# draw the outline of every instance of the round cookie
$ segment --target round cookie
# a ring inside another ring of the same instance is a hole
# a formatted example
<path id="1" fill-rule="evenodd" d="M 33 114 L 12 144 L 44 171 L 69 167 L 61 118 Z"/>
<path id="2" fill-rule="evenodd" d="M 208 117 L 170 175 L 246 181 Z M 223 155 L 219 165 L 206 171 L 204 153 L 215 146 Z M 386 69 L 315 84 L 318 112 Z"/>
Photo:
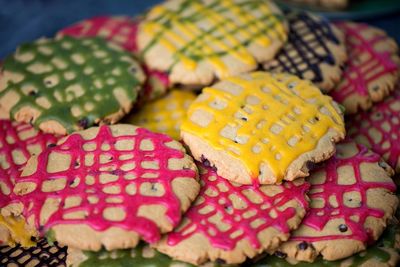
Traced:
<path id="1" fill-rule="evenodd" d="M 186 154 L 182 145 L 165 135 L 153 133 L 145 129 L 129 125 L 118 124 L 110 126 L 93 127 L 84 131 L 72 134 L 59 141 L 57 145 L 51 147 L 29 160 L 15 186 L 14 192 L 19 195 L 23 203 L 29 203 L 29 208 L 24 210 L 23 213 L 28 222 L 49 238 L 72 248 L 97 251 L 103 246 L 108 250 L 135 247 L 140 239 L 153 243 L 159 240 L 160 234 L 170 231 L 179 223 L 182 213 L 186 211 L 199 192 L 200 185 L 197 180 L 197 169 L 191 157 Z"/>
<path id="2" fill-rule="evenodd" d="M 277 255 L 301 261 L 314 261 L 318 255 L 322 255 L 323 259 L 331 261 L 345 258 L 366 249 L 367 245 L 377 240 L 394 214 L 398 204 L 398 199 L 393 193 L 397 189 L 391 177 L 393 171 L 380 157 L 363 146 L 352 142 L 346 142 L 338 145 L 336 155 L 314 171 L 307 181 L 311 183 L 309 194 L 311 207 L 299 228 L 293 232 L 288 242 L 283 243 L 277 251 Z"/>
<path id="3" fill-rule="evenodd" d="M 63 29 L 57 33 L 57 36 L 88 37 L 100 37 L 117 44 L 121 46 L 126 50 L 138 55 L 137 40 L 137 34 L 138 26 L 140 22 L 140 18 L 132 18 L 124 16 L 97 16 L 76 23 Z M 168 76 L 166 73 L 153 70 L 142 64 L 143 71 L 145 72 L 147 79 L 143 89 L 144 97 L 146 101 L 149 100 L 154 99 L 166 93 L 169 85 Z"/>
<path id="4" fill-rule="evenodd" d="M 222 1 L 214 0 L 210 1 L 172 0 L 155 6 L 148 12 L 139 26 L 138 37 L 138 47 L 143 56 L 145 62 L 150 68 L 162 71 L 168 71 L 171 83 L 197 86 L 208 85 L 216 79 L 222 79 L 229 76 L 247 72 L 256 69 L 259 63 L 272 59 L 287 39 L 287 31 L 284 17 L 278 8 L 270 1 L 258 1 L 244 0 Z"/>
<path id="5" fill-rule="evenodd" d="M 346 45 L 349 59 L 344 69 L 342 80 L 336 88 L 331 91 L 331 95 L 336 101 L 344 106 L 347 114 L 353 114 L 360 110 L 367 110 L 376 102 L 378 102 L 385 98 L 394 89 L 399 77 L 399 66 L 400 60 L 398 54 L 398 47 L 395 41 L 391 38 L 383 31 L 377 28 L 362 23 L 344 22 L 334 24 L 343 32 L 346 37 Z"/>
<path id="6" fill-rule="evenodd" d="M 136 248 L 123 250 L 118 250 L 109 252 L 104 250 L 97 252 L 85 252 L 74 249 L 68 249 L 67 266 L 76 267 L 89 267 L 93 266 L 102 267 L 137 266 L 144 267 L 194 267 L 193 265 L 186 263 L 174 260 L 167 256 L 158 252 L 147 245 L 141 243 Z M 234 265 L 230 265 L 214 263 L 207 263 L 200 266 L 203 267 L 234 267 Z"/>
<path id="7" fill-rule="evenodd" d="M 343 35 L 335 26 L 331 24 L 324 18 L 305 12 L 290 11 L 285 15 L 289 25 L 289 30 L 288 41 L 274 58 L 273 60 L 266 62 L 263 66 L 265 70 L 273 72 L 287 72 L 295 75 L 300 78 L 310 80 L 321 89 L 326 92 L 332 89 L 340 81 L 342 72 L 341 66 L 345 63 L 347 56 Z"/>
<path id="8" fill-rule="evenodd" d="M 283 179 L 290 180 L 300 177 L 308 176 L 308 170 L 312 162 L 319 162 L 331 157 L 335 150 L 334 144 L 344 138 L 345 132 L 343 118 L 340 110 L 336 103 L 328 96 L 323 95 L 320 90 L 309 82 L 288 74 L 272 74 L 264 72 L 255 72 L 228 78 L 205 89 L 192 104 L 189 109 L 187 119 L 182 123 L 181 130 L 182 139 L 189 147 L 195 159 L 200 160 L 205 157 L 218 170 L 218 174 L 227 179 L 243 184 L 250 184 L 254 183 L 267 184 L 280 183 Z"/>
<path id="9" fill-rule="evenodd" d="M 221 177 L 209 166 L 209 161 L 204 161 L 203 165 L 199 165 L 201 176 L 202 187 L 198 197 L 192 206 L 184 216 L 180 225 L 172 232 L 166 235 L 154 248 L 176 259 L 195 264 L 199 264 L 209 261 L 222 261 L 229 264 L 245 262 L 246 257 L 252 258 L 263 251 L 272 252 L 284 241 L 288 239 L 291 230 L 296 229 L 305 214 L 308 207 L 306 192 L 310 186 L 301 179 L 292 182 L 286 182 L 281 185 L 265 185 L 259 186 L 235 184 Z"/>
<path id="10" fill-rule="evenodd" d="M 58 137 L 50 134 L 45 134 L 36 130 L 29 124 L 14 122 L 0 119 L 0 210 L 6 206 L 17 201 L 13 192 L 15 180 L 20 174 L 27 161 L 32 155 L 37 154 L 44 150 L 50 144 L 57 143 Z M 26 226 L 24 219 L 15 217 L 10 214 L 4 213 L 0 213 L 0 246 L 2 243 L 9 244 L 19 243 L 25 247 L 35 244 L 31 241 L 31 236 L 34 236 L 34 232 Z"/>
<path id="11" fill-rule="evenodd" d="M 45 239 L 42 239 L 37 242 L 36 247 L 24 248 L 19 245 L 12 247 L 0 247 L 0 265 L 4 267 L 38 267 L 61 266 L 65 266 L 65 263 L 67 255 L 67 247 L 60 247 L 56 242 L 52 245 L 48 244 Z"/>
<path id="12" fill-rule="evenodd" d="M 284 259 L 276 256 L 267 256 L 255 263 L 251 263 L 245 266 L 258 267 L 289 267 L 293 266 L 300 267 L 315 267 L 319 266 L 336 267 L 380 267 L 396 267 L 400 260 L 399 249 L 400 228 L 398 221 L 392 220 L 377 242 L 370 246 L 364 251 L 343 260 L 329 261 L 324 260 L 319 257 L 313 263 L 305 262 L 299 262 L 293 261 L 291 263 Z"/>
<path id="13" fill-rule="evenodd" d="M 31 123 L 45 132 L 64 134 L 89 127 L 99 123 L 115 123 L 125 114 L 129 112 L 136 100 L 139 91 L 144 80 L 142 69 L 129 53 L 107 43 L 100 38 L 87 38 L 77 39 L 66 36 L 58 39 L 41 39 L 35 42 L 22 45 L 17 49 L 16 53 L 10 56 L 4 61 L 0 81 L 0 105 L 1 117 L 7 116 L 18 121 Z"/>
<path id="14" fill-rule="evenodd" d="M 186 118 L 187 110 L 191 103 L 196 99 L 196 95 L 193 92 L 180 90 L 173 90 L 164 97 L 145 104 L 138 112 L 132 112 L 129 116 L 124 119 L 125 122 L 143 127 L 155 132 L 158 132 L 166 134 L 170 136 L 176 140 L 180 140 L 180 128 L 182 121 Z"/>
<path id="15" fill-rule="evenodd" d="M 388 97 L 380 103 L 378 103 L 369 111 L 360 112 L 347 118 L 346 124 L 348 131 L 348 135 L 356 141 L 365 145 L 383 157 L 396 172 L 400 174 L 400 131 L 400 88 L 398 84 L 392 95 Z"/>

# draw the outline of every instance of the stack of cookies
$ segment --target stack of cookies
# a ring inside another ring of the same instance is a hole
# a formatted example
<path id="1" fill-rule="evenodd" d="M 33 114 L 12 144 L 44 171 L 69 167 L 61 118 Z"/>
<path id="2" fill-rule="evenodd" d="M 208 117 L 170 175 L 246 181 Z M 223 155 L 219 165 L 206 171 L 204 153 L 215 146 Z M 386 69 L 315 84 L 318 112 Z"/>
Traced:
<path id="1" fill-rule="evenodd" d="M 2 62 L 0 79 L 0 266 L 332 266 L 395 266 L 399 263 L 400 237 L 396 190 L 396 173 L 400 173 L 400 99 L 398 46 L 384 31 L 365 24 L 346 22 L 332 23 L 314 14 L 294 11 L 281 11 L 272 2 L 243 0 L 221 1 L 170 0 L 155 6 L 138 18 L 105 16 L 90 18 L 60 30 L 54 38 L 44 38 L 22 45 Z"/>

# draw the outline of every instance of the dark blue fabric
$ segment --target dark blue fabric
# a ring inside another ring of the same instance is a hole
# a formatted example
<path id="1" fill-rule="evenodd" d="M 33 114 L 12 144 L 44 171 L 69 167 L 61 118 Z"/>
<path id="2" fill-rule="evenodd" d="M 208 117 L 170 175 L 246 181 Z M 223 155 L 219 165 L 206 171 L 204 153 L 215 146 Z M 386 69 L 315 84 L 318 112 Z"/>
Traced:
<path id="1" fill-rule="evenodd" d="M 137 15 L 161 0 L 0 0 L 0 59 L 13 52 L 20 43 L 31 41 L 43 36 L 51 37 L 60 29 L 82 19 L 97 15 L 104 15 L 108 14 L 119 15 Z M 380 17 L 376 19 L 368 20 L 368 22 L 381 27 L 386 30 L 400 42 L 400 31 L 397 29 L 400 24 L 400 14 L 392 14 L 394 15 Z"/>

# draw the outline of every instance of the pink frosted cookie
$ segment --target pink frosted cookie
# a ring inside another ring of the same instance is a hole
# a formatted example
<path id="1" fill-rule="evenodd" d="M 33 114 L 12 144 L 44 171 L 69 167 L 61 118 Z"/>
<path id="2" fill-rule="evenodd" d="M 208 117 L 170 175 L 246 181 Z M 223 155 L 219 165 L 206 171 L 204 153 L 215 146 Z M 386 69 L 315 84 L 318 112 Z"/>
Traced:
<path id="1" fill-rule="evenodd" d="M 34 129 L 31 125 L 22 123 L 14 122 L 7 120 L 0 120 L 0 209 L 4 207 L 15 200 L 15 196 L 13 193 L 13 186 L 21 171 L 30 157 L 41 152 L 48 146 L 57 142 L 57 138 L 53 135 L 43 133 Z M 25 235 L 25 231 L 18 231 L 18 227 L 24 228 L 22 221 L 12 221 L 6 216 L 0 215 L 0 243 L 12 243 L 16 242 L 26 246 L 32 243 L 30 240 L 31 235 Z"/>
<path id="2" fill-rule="evenodd" d="M 351 114 L 356 113 L 359 109 L 366 110 L 370 108 L 374 102 L 379 102 L 390 93 L 396 85 L 399 75 L 399 64 L 398 47 L 395 41 L 387 35 L 384 31 L 366 24 L 349 22 L 340 22 L 335 25 L 343 32 L 346 37 L 346 44 L 349 56 L 349 60 L 346 65 L 343 73 L 344 77 L 342 81 L 331 93 L 332 97 L 346 108 L 346 113 Z"/>
<path id="3" fill-rule="evenodd" d="M 360 143 L 364 144 L 375 152 L 379 154 L 395 169 L 396 173 L 400 173 L 400 90 L 399 84 L 398 85 L 392 95 L 387 98 L 382 102 L 377 104 L 369 111 L 360 113 L 350 117 L 346 123 L 348 130 L 348 135 Z"/>
<path id="4" fill-rule="evenodd" d="M 217 175 L 216 171 L 208 167 L 210 163 L 205 159 L 204 165 L 200 166 L 202 188 L 196 201 L 185 215 L 180 225 L 157 244 L 156 248 L 162 252 L 174 258 L 195 264 L 200 264 L 209 260 L 213 261 L 220 260 L 230 263 L 241 263 L 248 257 L 252 258 L 263 251 L 272 251 L 288 238 L 291 230 L 297 228 L 308 207 L 307 198 L 305 194 L 309 186 L 303 179 L 299 179 L 294 182 L 285 182 L 281 185 L 263 185 L 259 187 L 251 185 L 240 185 L 229 181 Z"/>
<path id="5" fill-rule="evenodd" d="M 309 194 L 311 207 L 299 228 L 293 232 L 291 238 L 280 247 L 275 254 L 280 257 L 286 257 L 291 260 L 314 261 L 320 254 L 326 260 L 335 260 L 344 258 L 366 249 L 367 244 L 370 244 L 377 240 L 385 228 L 389 219 L 393 216 L 398 204 L 398 200 L 395 194 L 396 187 L 391 177 L 393 170 L 374 153 L 363 146 L 349 141 L 338 145 L 336 155 L 314 171 L 308 180 L 311 184 Z"/>
<path id="6" fill-rule="evenodd" d="M 88 37 L 92 37 L 99 36 L 104 38 L 121 46 L 127 50 L 135 54 L 138 54 L 137 41 L 137 32 L 139 23 L 139 19 L 132 18 L 124 16 L 97 16 L 99 17 L 94 17 L 84 20 L 65 28 L 58 32 L 57 36 Z M 163 72 L 157 71 L 149 68 L 143 64 L 142 67 L 145 72 L 147 79 L 143 93 L 145 94 L 144 98 L 150 100 L 158 97 L 164 94 L 169 86 L 168 75 Z"/>
<path id="7" fill-rule="evenodd" d="M 165 135 L 153 133 L 147 130 L 130 125 L 119 125 L 95 127 L 69 135 L 61 140 L 57 144 L 32 157 L 28 162 L 15 186 L 15 193 L 20 196 L 22 203 L 30 203 L 29 208 L 22 212 L 30 224 L 34 224 L 41 234 L 46 234 L 47 238 L 73 248 L 98 251 L 103 246 L 108 250 L 135 247 L 141 238 L 152 244 L 159 240 L 161 234 L 172 230 L 181 221 L 181 213 L 185 212 L 197 195 L 200 187 L 197 178 L 197 169 L 191 157 L 187 155 L 182 145 Z"/>

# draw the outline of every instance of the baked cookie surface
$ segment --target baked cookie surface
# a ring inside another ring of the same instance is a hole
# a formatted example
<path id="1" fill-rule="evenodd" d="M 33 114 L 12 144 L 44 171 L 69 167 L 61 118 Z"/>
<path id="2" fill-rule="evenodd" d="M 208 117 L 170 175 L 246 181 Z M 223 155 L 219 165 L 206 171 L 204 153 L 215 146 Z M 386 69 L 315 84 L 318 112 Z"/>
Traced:
<path id="1" fill-rule="evenodd" d="M 337 87 L 331 91 L 331 95 L 335 100 L 346 108 L 346 113 L 353 114 L 360 110 L 366 110 L 372 107 L 374 103 L 379 102 L 389 95 L 396 85 L 399 78 L 399 66 L 400 60 L 398 54 L 398 47 L 395 41 L 387 35 L 383 30 L 362 23 L 344 22 L 334 24 L 343 32 L 346 37 L 346 45 L 349 59 L 344 68 L 343 75 L 344 77 Z"/>
<path id="2" fill-rule="evenodd" d="M 35 129 L 29 124 L 14 122 L 7 120 L 0 119 L 0 210 L 11 203 L 18 202 L 13 192 L 15 182 L 29 158 L 33 155 L 37 154 L 44 150 L 48 145 L 56 143 L 58 139 L 56 136 L 43 133 Z M 0 244 L 13 244 L 18 243 L 25 247 L 35 244 L 31 240 L 31 236 L 34 236 L 34 231 L 27 229 L 24 218 L 15 218 L 12 214 L 0 213 Z"/>
<path id="3" fill-rule="evenodd" d="M 217 168 L 218 174 L 227 179 L 243 184 L 250 184 L 254 183 L 267 184 L 280 183 L 283 179 L 290 180 L 308 175 L 308 168 L 311 162 L 319 162 L 328 158 L 335 152 L 334 144 L 343 138 L 345 133 L 343 119 L 340 109 L 330 97 L 322 95 L 319 89 L 309 82 L 287 74 L 270 74 L 266 72 L 255 72 L 247 74 L 231 77 L 203 90 L 189 108 L 187 119 L 182 123 L 181 130 L 182 139 L 188 146 L 195 159 L 200 161 L 204 158 Z"/>
<path id="4" fill-rule="evenodd" d="M 302 179 L 291 182 L 286 182 L 281 185 L 263 185 L 259 187 L 251 185 L 240 185 L 229 181 L 221 177 L 210 167 L 203 167 L 210 163 L 205 161 L 203 165 L 199 165 L 202 186 L 199 196 L 185 215 L 179 226 L 155 245 L 156 249 L 174 258 L 195 264 L 201 264 L 208 261 L 222 261 L 229 264 L 245 262 L 246 257 L 252 258 L 264 251 L 272 252 L 284 241 L 289 237 L 290 231 L 296 228 L 305 214 L 308 204 L 306 195 L 309 185 Z"/>
<path id="5" fill-rule="evenodd" d="M 187 210 L 199 191 L 199 184 L 197 180 L 197 169 L 191 157 L 185 154 L 185 150 L 180 143 L 165 135 L 156 134 L 144 129 L 129 125 L 118 124 L 118 125 L 95 127 L 69 135 L 50 148 L 29 160 L 16 185 L 14 190 L 23 203 L 29 203 L 29 208 L 22 211 L 27 221 L 50 239 L 76 249 L 99 251 L 103 245 L 107 250 L 135 247 L 141 238 L 152 244 L 160 238 L 160 234 L 170 231 L 179 223 L 182 213 Z"/>
<path id="6" fill-rule="evenodd" d="M 153 7 L 146 15 L 139 28 L 138 37 L 138 46 L 146 64 L 153 69 L 169 72 L 169 76 L 171 84 L 198 85 L 208 85 L 214 80 L 256 69 L 259 63 L 272 59 L 279 49 L 287 41 L 287 31 L 283 15 L 277 7 L 270 1 L 253 1 L 245 0 L 223 1 L 216 0 L 210 1 L 172 0 Z"/>
<path id="7" fill-rule="evenodd" d="M 170 136 L 176 140 L 180 140 L 180 127 L 184 119 L 186 118 L 187 110 L 190 105 L 196 98 L 196 94 L 190 91 L 172 90 L 166 96 L 145 104 L 139 111 L 131 113 L 128 117 L 124 118 L 124 122 L 143 127 L 155 132 L 158 132 L 166 134 Z"/>
<path id="8" fill-rule="evenodd" d="M 348 118 L 346 123 L 348 131 L 348 135 L 356 141 L 365 145 L 380 155 L 395 169 L 396 173 L 400 173 L 400 144 L 399 140 L 400 136 L 399 130 L 400 126 L 400 87 L 398 84 L 392 94 L 380 103 L 375 104 L 372 109 L 368 111 L 360 112 Z"/>
<path id="9" fill-rule="evenodd" d="M 340 80 L 342 72 L 341 67 L 347 58 L 346 48 L 344 42 L 344 38 L 341 32 L 332 24 L 327 20 L 311 13 L 294 11 L 290 11 L 285 14 L 288 21 L 289 29 L 288 41 L 271 61 L 266 62 L 263 66 L 265 70 L 273 72 L 287 72 L 297 76 L 300 78 L 310 80 L 317 86 L 324 91 L 330 91 Z"/>
<path id="10" fill-rule="evenodd" d="M 66 36 L 58 39 L 41 39 L 35 42 L 21 45 L 14 54 L 8 57 L 3 63 L 2 71 L 0 79 L 0 117 L 8 117 L 21 122 L 28 122 L 46 132 L 64 134 L 87 128 L 100 122 L 115 123 L 132 108 L 145 77 L 137 61 L 127 52 L 116 46 L 112 46 L 100 38 L 85 38 L 77 39 Z"/>
<path id="11" fill-rule="evenodd" d="M 137 36 L 138 26 L 140 22 L 140 18 L 133 18 L 125 16 L 98 16 L 90 18 L 78 22 L 61 30 L 57 34 L 57 36 L 70 36 L 78 38 L 85 37 L 101 37 L 120 46 L 139 57 L 137 43 Z M 142 64 L 143 71 L 146 75 L 146 81 L 142 93 L 144 95 L 145 101 L 154 99 L 165 94 L 169 86 L 168 74 L 150 69 L 146 65 Z"/>
<path id="12" fill-rule="evenodd" d="M 346 142 L 338 145 L 336 155 L 314 171 L 307 181 L 311 183 L 309 194 L 310 200 L 310 209 L 298 229 L 293 232 L 289 240 L 278 249 L 278 254 L 294 260 L 313 262 L 320 254 L 326 260 L 336 260 L 345 258 L 366 249 L 367 244 L 377 240 L 396 211 L 398 200 L 395 194 L 396 187 L 391 177 L 393 170 L 380 157 L 363 146 L 352 142 Z"/>

